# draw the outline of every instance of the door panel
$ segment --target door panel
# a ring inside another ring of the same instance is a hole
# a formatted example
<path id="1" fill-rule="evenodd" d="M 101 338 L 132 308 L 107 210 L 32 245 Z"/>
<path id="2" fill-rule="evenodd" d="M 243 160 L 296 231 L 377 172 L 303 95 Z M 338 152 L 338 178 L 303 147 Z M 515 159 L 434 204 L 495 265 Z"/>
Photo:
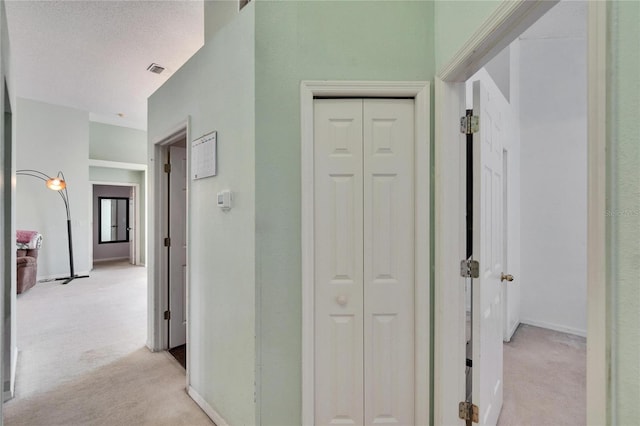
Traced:
<path id="1" fill-rule="evenodd" d="M 414 403 L 414 199 L 413 176 L 414 122 L 414 101 L 406 99 L 365 99 L 364 105 L 364 312 L 365 424 L 414 424 Z"/>
<path id="2" fill-rule="evenodd" d="M 502 291 L 500 277 L 503 270 L 504 193 L 503 182 L 503 174 L 504 118 L 506 113 L 507 102 L 497 88 L 476 80 L 473 84 L 474 113 L 480 114 L 480 133 L 476 134 L 473 147 L 474 163 L 473 195 L 474 199 L 473 250 L 473 258 L 480 262 L 480 277 L 473 282 L 473 335 L 472 373 L 473 401 L 479 408 L 480 424 L 495 425 L 501 410 L 503 395 L 502 369 L 503 351 L 502 343 L 503 331 L 503 322 Z"/>
<path id="3" fill-rule="evenodd" d="M 171 242 L 169 249 L 169 309 L 171 313 L 171 318 L 169 322 L 169 347 L 173 348 L 186 343 L 186 220 L 186 178 L 187 166 L 186 148 L 172 146 L 168 148 L 171 167 L 171 173 L 169 173 L 169 235 Z"/>
<path id="4" fill-rule="evenodd" d="M 363 207 L 362 178 L 362 100 L 315 100 L 314 105 L 315 210 L 315 346 L 316 350 L 315 373 L 315 423 L 319 425 L 330 424 L 363 424 L 363 402 L 362 398 L 363 374 L 363 294 L 362 211 Z"/>
<path id="5" fill-rule="evenodd" d="M 314 101 L 315 247 L 315 424 L 414 424 L 414 419 L 414 194 L 414 100 L 334 99 Z"/>

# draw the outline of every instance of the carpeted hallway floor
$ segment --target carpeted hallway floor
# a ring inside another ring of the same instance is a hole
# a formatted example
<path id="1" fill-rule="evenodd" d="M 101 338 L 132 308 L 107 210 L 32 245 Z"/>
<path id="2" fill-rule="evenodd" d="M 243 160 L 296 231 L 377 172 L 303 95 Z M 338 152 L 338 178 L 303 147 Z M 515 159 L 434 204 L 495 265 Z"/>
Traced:
<path id="1" fill-rule="evenodd" d="M 509 343 L 504 343 L 504 399 L 503 406 L 498 422 L 498 426 L 543 426 L 586 425 L 586 338 L 528 325 L 521 324 Z"/>
<path id="2" fill-rule="evenodd" d="M 17 305 L 18 325 L 17 341 L 19 352 L 16 377 L 16 398 L 4 404 L 4 422 L 5 426 L 22 425 L 28 426 L 113 425 L 213 425 L 208 418 L 186 394 L 184 369 L 166 352 L 152 353 L 145 347 L 147 326 L 146 305 L 146 269 L 117 262 L 103 264 L 92 271 L 90 278 L 76 280 L 65 286 L 57 282 L 38 283 L 34 288 L 19 296 Z"/>
<path id="3" fill-rule="evenodd" d="M 41 283 L 18 297 L 18 360 L 15 398 L 4 405 L 5 426 L 131 426 L 135 425 L 184 426 L 214 425 L 186 394 L 184 369 L 168 352 L 152 353 L 146 348 L 146 306 L 147 302 L 146 269 L 119 262 L 103 264 L 93 271 L 90 278 L 77 280 L 65 286 L 57 282 Z M 586 423 L 585 396 L 585 339 L 522 324 L 510 343 L 504 345 L 504 405 L 498 424 L 502 426 L 574 425 Z"/>

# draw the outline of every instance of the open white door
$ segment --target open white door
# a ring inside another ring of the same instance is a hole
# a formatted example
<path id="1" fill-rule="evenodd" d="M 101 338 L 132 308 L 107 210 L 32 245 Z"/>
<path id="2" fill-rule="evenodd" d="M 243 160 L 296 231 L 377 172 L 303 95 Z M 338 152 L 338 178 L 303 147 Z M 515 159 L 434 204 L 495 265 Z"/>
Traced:
<path id="1" fill-rule="evenodd" d="M 466 83 L 468 109 L 473 107 L 473 82 L 481 81 L 484 88 L 490 93 L 495 93 L 495 102 L 499 103 L 501 115 L 500 129 L 501 141 L 503 149 L 503 204 L 503 267 L 516 277 L 520 277 L 520 143 L 518 115 L 516 110 L 519 96 L 516 88 L 517 82 L 511 81 L 511 99 L 507 101 L 486 68 L 482 68 Z M 503 300 L 503 342 L 509 342 L 520 322 L 520 302 L 521 292 L 519 280 L 502 285 Z M 514 51 L 512 47 L 510 56 L 514 57 Z M 512 75 L 512 80 L 516 78 Z"/>
<path id="2" fill-rule="evenodd" d="M 473 169 L 473 259 L 479 262 L 479 278 L 473 279 L 472 316 L 472 401 L 479 409 L 479 425 L 496 425 L 501 410 L 503 398 L 503 317 L 501 278 L 503 271 L 504 244 L 503 171 L 504 121 L 507 103 L 501 93 L 492 85 L 477 81 L 473 83 L 474 114 L 480 116 L 480 131 L 474 136 L 473 151 L 474 162 Z"/>
<path id="3" fill-rule="evenodd" d="M 171 169 L 169 176 L 169 235 L 170 239 L 169 254 L 169 309 L 170 313 L 169 328 L 169 348 L 177 347 L 186 343 L 186 268 L 187 264 L 186 253 L 186 190 L 187 156 L 185 147 L 169 146 L 169 154 Z"/>

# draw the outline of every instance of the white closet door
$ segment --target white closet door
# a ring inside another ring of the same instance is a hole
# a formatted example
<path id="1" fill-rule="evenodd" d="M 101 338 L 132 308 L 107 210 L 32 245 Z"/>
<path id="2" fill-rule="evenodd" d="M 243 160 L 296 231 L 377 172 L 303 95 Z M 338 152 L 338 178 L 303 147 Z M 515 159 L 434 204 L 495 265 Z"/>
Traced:
<path id="1" fill-rule="evenodd" d="M 363 255 L 362 244 L 363 240 L 362 121 L 362 100 L 327 100 L 314 101 L 315 221 L 315 419 L 316 425 L 335 424 L 363 425 Z"/>
<path id="2" fill-rule="evenodd" d="M 365 390 L 365 424 L 414 424 L 414 185 L 414 99 L 366 99 L 364 103 L 364 322 Z"/>
<path id="3" fill-rule="evenodd" d="M 381 423 L 410 425 L 414 423 L 414 172 L 414 100 L 337 99 L 314 101 L 314 149 L 315 297 L 315 425 L 336 424 L 368 425 Z"/>

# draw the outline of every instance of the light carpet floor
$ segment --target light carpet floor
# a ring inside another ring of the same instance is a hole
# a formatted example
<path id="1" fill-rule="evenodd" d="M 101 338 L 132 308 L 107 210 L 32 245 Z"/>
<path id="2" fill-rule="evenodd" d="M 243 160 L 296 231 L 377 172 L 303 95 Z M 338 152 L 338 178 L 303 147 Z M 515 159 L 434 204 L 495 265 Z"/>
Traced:
<path id="1" fill-rule="evenodd" d="M 146 269 L 118 262 L 103 264 L 92 271 L 90 278 L 74 280 L 66 286 L 56 282 L 40 283 L 19 297 L 17 306 L 18 324 L 17 340 L 19 351 L 16 379 L 16 397 L 4 405 L 4 422 L 5 426 L 22 425 L 36 426 L 115 425 L 213 425 L 211 421 L 185 393 L 185 370 L 166 352 L 152 353 L 145 347 L 147 326 L 146 306 L 147 302 Z"/>
<path id="2" fill-rule="evenodd" d="M 586 338 L 527 325 L 521 325 L 510 342 L 504 344 L 504 400 L 503 407 L 497 426 L 537 426 L 586 425 Z"/>

